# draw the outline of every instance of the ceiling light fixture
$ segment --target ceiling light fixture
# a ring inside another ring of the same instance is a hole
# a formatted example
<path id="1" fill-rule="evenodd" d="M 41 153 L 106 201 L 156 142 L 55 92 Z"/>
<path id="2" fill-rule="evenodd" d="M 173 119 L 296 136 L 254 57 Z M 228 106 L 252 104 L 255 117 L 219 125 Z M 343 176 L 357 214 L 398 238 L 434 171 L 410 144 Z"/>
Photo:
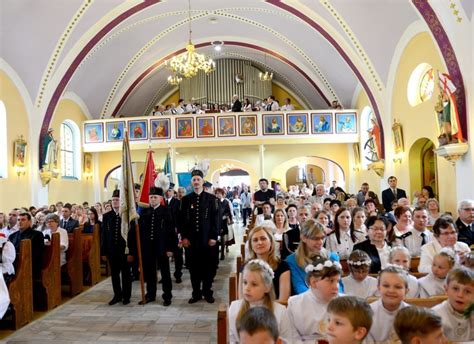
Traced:
<path id="1" fill-rule="evenodd" d="M 179 85 L 182 80 L 182 76 L 181 78 L 180 76 L 175 74 L 176 75 L 170 75 L 167 79 L 168 83 L 172 85 Z"/>
<path id="2" fill-rule="evenodd" d="M 211 45 L 214 47 L 214 50 L 219 52 L 220 51 L 221 51 L 224 44 L 224 42 L 222 41 L 214 41 L 212 43 L 211 41 Z"/>
<path id="3" fill-rule="evenodd" d="M 177 74 L 186 78 L 191 78 L 197 75 L 200 69 L 207 74 L 215 70 L 215 62 L 211 59 L 206 58 L 206 56 L 199 54 L 195 51 L 196 49 L 191 39 L 192 34 L 191 25 L 191 7 L 190 0 L 188 0 L 188 10 L 189 32 L 189 39 L 188 44 L 186 47 L 186 52 L 179 55 L 173 57 L 165 62 L 165 66 L 172 70 L 176 74 Z"/>
<path id="4" fill-rule="evenodd" d="M 262 81 L 271 81 L 273 78 L 273 73 L 266 71 L 259 73 L 259 79 Z M 267 64 L 266 53 L 264 53 L 264 65 L 266 68 Z"/>

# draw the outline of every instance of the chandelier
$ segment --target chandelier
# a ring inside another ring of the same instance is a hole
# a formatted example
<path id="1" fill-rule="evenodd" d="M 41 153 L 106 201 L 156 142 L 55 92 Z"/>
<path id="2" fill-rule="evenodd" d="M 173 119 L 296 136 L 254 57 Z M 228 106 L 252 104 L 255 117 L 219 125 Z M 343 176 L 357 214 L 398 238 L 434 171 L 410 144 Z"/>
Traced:
<path id="1" fill-rule="evenodd" d="M 170 75 L 167 79 L 168 83 L 172 85 L 179 85 L 179 84 L 182 80 L 182 79 L 179 75 L 175 74 L 176 75 Z"/>
<path id="2" fill-rule="evenodd" d="M 215 62 L 211 59 L 206 58 L 205 56 L 196 52 L 196 49 L 191 39 L 192 32 L 191 27 L 191 9 L 190 0 L 188 0 L 188 10 L 189 32 L 189 41 L 186 47 L 186 52 L 179 55 L 173 57 L 165 62 L 165 66 L 175 73 L 175 74 L 180 75 L 186 78 L 191 78 L 197 75 L 200 69 L 207 74 L 215 70 Z"/>
<path id="3" fill-rule="evenodd" d="M 273 78 L 273 73 L 271 73 L 267 71 L 263 72 L 260 72 L 259 75 L 259 79 L 262 81 L 271 81 Z M 264 63 L 265 67 L 267 65 L 266 54 L 264 54 Z"/>

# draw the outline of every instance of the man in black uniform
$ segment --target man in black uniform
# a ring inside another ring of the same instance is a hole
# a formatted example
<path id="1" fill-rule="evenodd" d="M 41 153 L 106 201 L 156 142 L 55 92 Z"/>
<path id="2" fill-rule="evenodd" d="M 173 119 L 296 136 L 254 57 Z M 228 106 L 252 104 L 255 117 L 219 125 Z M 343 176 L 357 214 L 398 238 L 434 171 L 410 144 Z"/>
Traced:
<path id="1" fill-rule="evenodd" d="M 163 192 L 162 188 L 156 187 L 151 187 L 149 193 L 149 201 L 150 207 L 143 209 L 139 222 L 140 239 L 142 254 L 142 260 L 144 276 L 146 284 L 146 289 L 145 302 L 141 301 L 138 304 L 145 304 L 156 300 L 157 284 L 157 264 L 159 265 L 162 279 L 163 301 L 163 306 L 170 306 L 172 297 L 172 283 L 170 273 L 169 257 L 173 255 L 174 246 L 176 241 L 176 237 L 171 218 L 171 212 L 166 206 L 162 205 L 163 197 Z M 133 240 L 129 247 L 136 258 L 136 247 Z M 133 237 L 135 237 L 135 230 L 132 228 Z"/>
<path id="2" fill-rule="evenodd" d="M 133 256 L 130 254 L 126 254 L 126 243 L 121 234 L 121 218 L 119 214 L 120 204 L 120 194 L 119 190 L 114 190 L 112 197 L 112 210 L 103 215 L 103 219 L 101 237 L 101 255 L 103 260 L 108 259 L 110 264 L 112 281 L 114 296 L 108 305 L 113 305 L 121 301 L 125 305 L 130 303 L 131 291 L 131 283 L 130 262 L 133 262 Z M 129 230 L 128 237 L 128 242 L 130 242 L 131 235 Z"/>
<path id="3" fill-rule="evenodd" d="M 177 229 L 177 224 L 176 224 L 179 214 L 179 209 L 180 201 L 174 197 L 174 189 L 175 183 L 170 183 L 168 190 L 165 191 L 165 195 L 164 199 L 165 203 L 171 214 L 173 222 L 173 226 L 176 234 L 175 236 L 176 240 L 175 242 L 173 254 L 175 263 L 175 269 L 174 276 L 178 284 L 182 282 L 183 254 L 183 248 L 179 246 L 178 238 L 179 233 Z"/>
<path id="4" fill-rule="evenodd" d="M 190 194 L 183 197 L 180 205 L 179 228 L 182 238 L 182 244 L 189 252 L 189 261 L 187 260 L 190 272 L 193 291 L 191 299 L 187 302 L 191 304 L 200 301 L 203 296 L 208 303 L 214 303 L 215 300 L 213 296 L 212 283 L 216 273 L 216 261 L 218 253 L 217 242 L 219 220 L 218 215 L 219 208 L 217 198 L 213 195 L 203 191 L 203 173 L 199 170 L 193 170 L 191 181 L 194 191 Z"/>

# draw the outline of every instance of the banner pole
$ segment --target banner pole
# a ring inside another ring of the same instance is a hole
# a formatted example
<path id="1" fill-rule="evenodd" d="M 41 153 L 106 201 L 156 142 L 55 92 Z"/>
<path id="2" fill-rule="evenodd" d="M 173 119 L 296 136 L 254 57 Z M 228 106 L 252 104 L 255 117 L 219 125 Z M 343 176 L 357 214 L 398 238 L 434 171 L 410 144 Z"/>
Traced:
<path id="1" fill-rule="evenodd" d="M 144 277 L 143 268 L 142 255 L 140 237 L 138 221 L 139 220 L 135 219 L 135 228 L 137 245 L 138 259 L 139 266 L 140 282 L 142 300 L 142 304 L 145 305 L 145 294 Z"/>

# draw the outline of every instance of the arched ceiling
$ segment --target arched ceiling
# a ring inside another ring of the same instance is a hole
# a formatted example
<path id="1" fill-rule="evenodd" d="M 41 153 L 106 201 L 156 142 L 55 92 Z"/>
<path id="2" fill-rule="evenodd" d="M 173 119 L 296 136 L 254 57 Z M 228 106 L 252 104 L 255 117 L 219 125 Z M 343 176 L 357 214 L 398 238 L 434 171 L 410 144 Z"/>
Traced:
<path id="1" fill-rule="evenodd" d="M 166 83 L 168 72 L 158 65 L 143 76 L 149 68 L 166 57 L 183 49 L 188 39 L 187 0 L 66 0 L 1 0 L 0 56 L 19 74 L 37 108 L 46 110 L 53 93 L 61 82 L 65 84 L 63 92 L 73 92 L 84 101 L 93 117 L 110 116 L 115 110 L 126 115 L 142 114 L 153 100 L 172 89 Z M 193 43 L 203 46 L 197 51 L 210 55 L 216 55 L 208 44 L 215 39 L 234 43 L 225 45 L 221 55 L 215 58 L 230 57 L 251 60 L 258 67 L 275 70 L 276 80 L 313 108 L 327 107 L 327 100 L 338 99 L 344 106 L 350 107 L 355 92 L 360 85 L 380 99 L 386 87 L 392 58 L 401 37 L 409 25 L 422 19 L 411 0 L 364 0 L 360 1 L 338 0 L 267 1 L 247 0 L 191 0 Z M 94 36 L 93 48 L 85 52 L 85 59 L 75 59 Z M 69 77 L 63 77 L 74 62 L 79 64 Z M 309 19 L 321 28 L 320 32 L 308 23 Z M 273 52 L 268 54 L 265 67 L 263 51 Z M 117 25 L 106 28 L 117 17 Z M 144 78 L 131 89 L 131 87 L 140 76 Z M 136 7 L 131 16 L 124 13 Z"/>

